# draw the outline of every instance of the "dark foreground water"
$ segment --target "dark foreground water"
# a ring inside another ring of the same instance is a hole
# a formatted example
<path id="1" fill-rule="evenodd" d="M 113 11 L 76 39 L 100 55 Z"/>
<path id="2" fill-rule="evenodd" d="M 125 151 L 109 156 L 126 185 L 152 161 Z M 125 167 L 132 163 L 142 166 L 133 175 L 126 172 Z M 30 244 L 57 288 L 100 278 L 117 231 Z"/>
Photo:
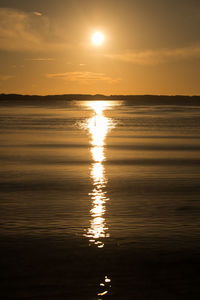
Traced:
<path id="1" fill-rule="evenodd" d="M 200 107 L 168 106 L 132 106 L 126 102 L 82 101 L 67 101 L 54 105 L 16 105 L 9 103 L 0 106 L 0 259 L 1 263 L 0 278 L 0 299 L 170 299 L 199 299 L 200 225 Z"/>

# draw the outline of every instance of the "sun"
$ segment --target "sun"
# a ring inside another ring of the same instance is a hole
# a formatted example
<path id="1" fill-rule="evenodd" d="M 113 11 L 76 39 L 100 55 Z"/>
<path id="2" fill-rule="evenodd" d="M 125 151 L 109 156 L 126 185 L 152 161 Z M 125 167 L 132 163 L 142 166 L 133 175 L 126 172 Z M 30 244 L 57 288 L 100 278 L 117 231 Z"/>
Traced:
<path id="1" fill-rule="evenodd" d="M 92 36 L 92 41 L 94 45 L 99 46 L 103 44 L 105 38 L 103 33 L 101 32 L 95 32 Z"/>

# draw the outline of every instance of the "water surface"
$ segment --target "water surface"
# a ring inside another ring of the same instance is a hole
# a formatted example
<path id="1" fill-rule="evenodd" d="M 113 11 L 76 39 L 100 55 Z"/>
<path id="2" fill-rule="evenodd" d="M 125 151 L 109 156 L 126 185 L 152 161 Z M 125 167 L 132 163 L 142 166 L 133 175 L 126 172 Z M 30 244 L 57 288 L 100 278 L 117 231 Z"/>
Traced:
<path id="1" fill-rule="evenodd" d="M 115 299 L 161 299 L 180 299 L 193 294 L 197 297 L 198 287 L 199 238 L 200 152 L 200 108 L 193 106 L 134 106 L 127 102 L 119 101 L 66 101 L 59 105 L 15 105 L 14 102 L 0 107 L 0 197 L 2 265 L 3 298 L 9 296 L 15 299 L 101 299 L 109 297 Z"/>

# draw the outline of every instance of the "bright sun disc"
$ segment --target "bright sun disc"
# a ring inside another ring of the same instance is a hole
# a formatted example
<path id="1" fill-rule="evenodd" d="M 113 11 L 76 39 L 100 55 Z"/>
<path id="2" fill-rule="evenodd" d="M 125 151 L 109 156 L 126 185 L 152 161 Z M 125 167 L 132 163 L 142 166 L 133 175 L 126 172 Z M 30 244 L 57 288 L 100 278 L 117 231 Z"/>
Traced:
<path id="1" fill-rule="evenodd" d="M 95 32 L 92 36 L 92 41 L 95 45 L 99 46 L 100 45 L 104 42 L 104 37 L 103 33 L 99 32 Z"/>

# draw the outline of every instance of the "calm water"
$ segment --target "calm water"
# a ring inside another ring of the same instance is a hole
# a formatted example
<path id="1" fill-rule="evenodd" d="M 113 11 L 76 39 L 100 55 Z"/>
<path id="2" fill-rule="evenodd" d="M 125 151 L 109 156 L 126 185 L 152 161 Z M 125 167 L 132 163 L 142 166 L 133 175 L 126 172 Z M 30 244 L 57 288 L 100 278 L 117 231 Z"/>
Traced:
<path id="1" fill-rule="evenodd" d="M 14 299 L 101 299 L 105 298 L 120 299 L 181 299 L 194 293 L 194 300 L 197 295 L 197 264 L 200 260 L 200 237 L 199 233 L 200 219 L 199 201 L 200 191 L 200 107 L 168 106 L 132 106 L 128 103 L 120 101 L 70 101 L 55 105 L 16 106 L 12 104 L 0 106 L 0 204 L 2 281 L 3 285 L 2 291 L 4 298 L 8 296 Z"/>

